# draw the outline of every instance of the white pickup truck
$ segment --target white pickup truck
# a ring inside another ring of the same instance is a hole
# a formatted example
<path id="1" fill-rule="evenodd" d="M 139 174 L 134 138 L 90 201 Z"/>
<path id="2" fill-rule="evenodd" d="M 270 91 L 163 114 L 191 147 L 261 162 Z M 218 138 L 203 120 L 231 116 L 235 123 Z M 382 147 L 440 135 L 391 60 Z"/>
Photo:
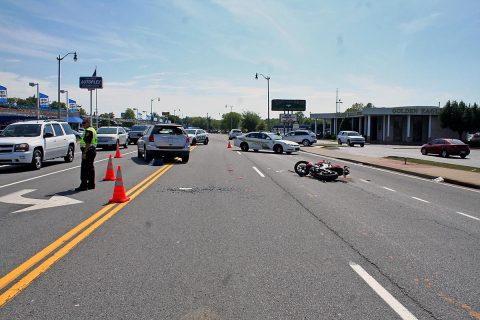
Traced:
<path id="1" fill-rule="evenodd" d="M 3 131 L 0 136 L 0 164 L 18 165 L 21 164 L 30 164 L 33 168 L 38 170 L 42 167 L 43 161 L 58 158 L 62 158 L 67 162 L 72 162 L 74 157 L 76 138 L 68 123 L 59 121 L 46 120 L 31 121 L 19 122 L 8 125 Z"/>

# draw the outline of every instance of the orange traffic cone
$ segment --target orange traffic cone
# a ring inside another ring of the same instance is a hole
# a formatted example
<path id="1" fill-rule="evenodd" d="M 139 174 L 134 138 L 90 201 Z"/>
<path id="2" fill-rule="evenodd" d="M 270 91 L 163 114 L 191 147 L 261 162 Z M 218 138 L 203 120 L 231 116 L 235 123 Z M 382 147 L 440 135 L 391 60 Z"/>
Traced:
<path id="1" fill-rule="evenodd" d="M 103 177 L 103 181 L 114 181 L 115 179 L 115 174 L 113 166 L 112 157 L 112 155 L 109 155 L 109 159 L 108 161 L 106 173 L 104 179 Z"/>
<path id="2" fill-rule="evenodd" d="M 116 152 L 114 158 L 122 158 L 119 148 L 119 144 L 117 142 L 116 148 Z"/>
<path id="3" fill-rule="evenodd" d="M 230 139 L 228 142 L 227 148 L 232 148 L 232 146 L 230 142 Z"/>
<path id="4" fill-rule="evenodd" d="M 126 202 L 130 200 L 130 198 L 126 196 L 126 193 L 124 188 L 121 170 L 121 166 L 118 166 L 117 172 L 114 189 L 113 195 L 111 199 L 109 199 L 109 202 L 120 203 Z"/>

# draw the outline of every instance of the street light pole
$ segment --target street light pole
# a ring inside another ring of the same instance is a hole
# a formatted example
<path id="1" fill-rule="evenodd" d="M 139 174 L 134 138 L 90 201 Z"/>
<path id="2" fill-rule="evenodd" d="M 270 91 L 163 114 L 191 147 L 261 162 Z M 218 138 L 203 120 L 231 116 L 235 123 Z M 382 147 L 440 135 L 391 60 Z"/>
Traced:
<path id="1" fill-rule="evenodd" d="M 270 118 L 269 113 L 270 107 L 269 90 L 269 83 L 270 77 L 268 76 L 266 76 L 260 73 L 256 73 L 254 78 L 258 80 L 258 76 L 259 74 L 267 80 L 267 131 L 270 131 Z"/>
<path id="2" fill-rule="evenodd" d="M 68 90 L 60 90 L 61 93 L 65 93 L 66 95 L 66 120 L 68 124 L 69 117 L 68 115 L 69 109 L 69 105 Z"/>
<path id="3" fill-rule="evenodd" d="M 336 90 L 336 108 L 335 117 L 334 134 L 336 138 L 337 132 L 337 115 L 339 112 L 339 104 L 344 103 L 340 100 L 342 99 L 338 99 L 338 87 Z"/>
<path id="4" fill-rule="evenodd" d="M 156 98 L 152 98 L 151 101 L 151 113 L 150 111 L 151 124 L 155 123 L 154 122 L 153 113 L 153 102 L 155 99 L 159 99 L 157 100 L 160 101 L 160 97 Z"/>
<path id="5" fill-rule="evenodd" d="M 31 82 L 30 81 L 29 86 L 33 87 L 36 86 L 37 88 L 37 120 L 39 120 L 39 113 L 40 105 L 39 88 L 39 83 L 35 83 Z"/>
<path id="6" fill-rule="evenodd" d="M 77 55 L 76 51 L 74 52 L 70 52 L 66 54 L 62 57 L 60 55 L 56 58 L 58 61 L 58 98 L 57 100 L 59 105 L 60 103 L 60 62 L 67 56 L 71 54 L 75 55 L 74 56 L 74 58 L 73 58 L 76 63 L 77 59 Z M 58 118 L 60 118 L 60 107 L 58 107 Z"/>
<path id="7" fill-rule="evenodd" d="M 134 114 L 135 124 L 137 124 L 138 113 L 138 109 L 137 108 L 133 108 Z"/>

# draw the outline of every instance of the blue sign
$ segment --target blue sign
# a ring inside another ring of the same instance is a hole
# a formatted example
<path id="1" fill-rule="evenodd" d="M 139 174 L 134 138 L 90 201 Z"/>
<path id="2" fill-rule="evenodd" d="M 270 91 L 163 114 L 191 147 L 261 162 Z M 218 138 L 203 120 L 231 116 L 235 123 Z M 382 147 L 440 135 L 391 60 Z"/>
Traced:
<path id="1" fill-rule="evenodd" d="M 91 90 L 98 89 L 102 89 L 103 87 L 103 81 L 102 77 L 99 77 L 93 76 L 91 77 L 80 77 L 79 82 L 79 87 L 83 89 L 87 89 Z"/>
<path id="2" fill-rule="evenodd" d="M 49 96 L 42 93 L 39 93 L 40 99 L 40 108 L 45 108 L 45 109 L 49 107 Z"/>
<path id="3" fill-rule="evenodd" d="M 75 100 L 69 99 L 69 107 L 71 111 L 76 111 L 77 109 L 77 105 Z"/>
<path id="4" fill-rule="evenodd" d="M 8 102 L 7 97 L 7 88 L 3 86 L 0 85 L 0 103 L 6 103 Z"/>

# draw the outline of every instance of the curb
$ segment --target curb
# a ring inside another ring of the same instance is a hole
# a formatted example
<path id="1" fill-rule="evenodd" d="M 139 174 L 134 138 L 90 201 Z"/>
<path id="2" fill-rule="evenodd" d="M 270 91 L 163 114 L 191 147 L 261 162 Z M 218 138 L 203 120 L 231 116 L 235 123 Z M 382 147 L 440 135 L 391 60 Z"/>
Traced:
<path id="1" fill-rule="evenodd" d="M 367 162 L 360 161 L 348 158 L 336 157 L 328 156 L 312 152 L 301 150 L 301 152 L 323 156 L 336 159 L 343 161 L 350 162 L 372 167 L 384 169 L 405 174 L 419 177 L 432 180 L 439 177 L 426 174 L 409 171 L 382 165 L 374 164 Z M 444 183 L 447 183 L 457 185 L 474 189 L 480 189 L 480 185 L 470 183 L 458 180 L 448 178 L 444 178 Z"/>

